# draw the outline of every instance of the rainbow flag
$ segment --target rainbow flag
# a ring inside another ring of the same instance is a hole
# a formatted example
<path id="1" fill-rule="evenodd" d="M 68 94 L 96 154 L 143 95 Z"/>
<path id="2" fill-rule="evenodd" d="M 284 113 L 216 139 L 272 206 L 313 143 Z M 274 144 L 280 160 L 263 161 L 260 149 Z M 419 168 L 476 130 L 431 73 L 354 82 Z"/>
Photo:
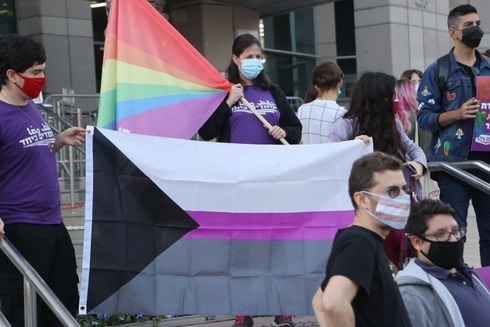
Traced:
<path id="1" fill-rule="evenodd" d="M 97 126 L 117 130 L 140 134 L 190 139 L 210 116 L 222 101 L 231 88 L 231 84 L 159 13 L 145 0 L 113 0 L 106 32 L 100 103 L 98 115 Z"/>

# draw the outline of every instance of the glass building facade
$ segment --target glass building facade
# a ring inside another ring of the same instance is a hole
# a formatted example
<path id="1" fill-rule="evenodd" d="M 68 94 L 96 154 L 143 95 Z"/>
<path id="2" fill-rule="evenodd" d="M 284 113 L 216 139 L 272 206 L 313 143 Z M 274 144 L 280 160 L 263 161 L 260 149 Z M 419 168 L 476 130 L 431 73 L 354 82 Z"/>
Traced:
<path id="1" fill-rule="evenodd" d="M 4 36 L 13 33 L 17 32 L 16 20 L 14 6 L 14 0 L 0 0 L 0 36 Z"/>
<path id="2" fill-rule="evenodd" d="M 307 8 L 282 15 L 264 18 L 260 30 L 261 40 L 265 48 L 266 70 L 273 82 L 279 84 L 287 95 L 303 98 L 311 82 L 312 72 L 316 65 L 324 60 L 316 52 L 315 23 L 314 8 Z M 335 17 L 343 17 L 335 21 L 336 39 L 336 51 L 337 63 L 345 74 L 343 90 L 339 100 L 345 102 L 349 94 L 350 86 L 355 82 L 357 74 L 356 67 L 356 56 L 353 0 L 346 0 L 334 3 Z"/>

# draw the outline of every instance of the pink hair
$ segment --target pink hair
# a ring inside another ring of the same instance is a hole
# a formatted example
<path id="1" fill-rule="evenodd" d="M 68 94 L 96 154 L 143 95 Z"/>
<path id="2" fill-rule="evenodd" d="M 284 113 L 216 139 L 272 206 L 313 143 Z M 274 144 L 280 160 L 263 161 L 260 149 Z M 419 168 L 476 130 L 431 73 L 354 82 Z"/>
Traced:
<path id="1" fill-rule="evenodd" d="M 400 107 L 395 117 L 400 120 L 405 131 L 409 130 L 410 126 L 409 117 L 411 112 L 417 113 L 418 102 L 416 98 L 416 92 L 413 84 L 408 80 L 397 80 L 395 86 L 396 97 L 399 101 Z"/>

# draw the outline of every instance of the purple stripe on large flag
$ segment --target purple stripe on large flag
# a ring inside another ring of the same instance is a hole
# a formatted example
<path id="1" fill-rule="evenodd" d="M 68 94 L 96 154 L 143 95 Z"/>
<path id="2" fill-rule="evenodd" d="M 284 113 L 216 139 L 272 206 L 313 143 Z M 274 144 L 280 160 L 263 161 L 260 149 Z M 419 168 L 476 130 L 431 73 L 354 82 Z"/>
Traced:
<path id="1" fill-rule="evenodd" d="M 346 211 L 311 212 L 291 213 L 240 213 L 218 212 L 186 211 L 200 226 L 198 229 L 190 231 L 184 238 L 197 239 L 224 239 L 247 240 L 329 240 L 333 239 L 338 229 L 346 227 L 352 223 L 354 214 L 352 210 Z"/>

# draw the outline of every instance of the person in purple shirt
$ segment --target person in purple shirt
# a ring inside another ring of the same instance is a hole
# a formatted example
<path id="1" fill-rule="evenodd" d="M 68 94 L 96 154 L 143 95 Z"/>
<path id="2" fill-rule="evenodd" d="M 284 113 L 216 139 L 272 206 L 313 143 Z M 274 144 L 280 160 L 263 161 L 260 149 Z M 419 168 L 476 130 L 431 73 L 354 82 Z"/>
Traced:
<path id="1" fill-rule="evenodd" d="M 279 139 L 284 138 L 289 144 L 298 144 L 301 140 L 302 126 L 300 121 L 290 107 L 285 95 L 281 89 L 270 82 L 269 78 L 263 70 L 262 59 L 262 47 L 258 39 L 248 33 L 237 37 L 233 43 L 231 61 L 226 71 L 228 79 L 234 85 L 228 95 L 199 131 L 199 135 L 205 140 L 210 140 L 216 138 L 218 142 L 254 144 L 279 144 Z M 247 108 L 241 100 L 243 98 L 247 99 L 272 127 L 269 129 L 265 128 L 263 123 Z M 275 326 L 290 327 L 295 327 L 290 315 L 275 316 Z M 253 319 L 249 316 L 236 316 L 234 327 L 246 327 L 253 326 Z"/>
<path id="2" fill-rule="evenodd" d="M 216 138 L 218 142 L 257 144 L 279 144 L 279 139 L 283 138 L 291 144 L 298 144 L 301 140 L 302 125 L 290 106 L 284 93 L 278 86 L 271 84 L 269 77 L 263 70 L 262 56 L 262 47 L 258 39 L 249 34 L 242 34 L 233 41 L 231 61 L 226 71 L 227 77 L 230 82 L 235 84 L 232 88 L 227 97 L 199 130 L 199 135 L 205 140 L 210 140 Z M 264 125 L 242 102 L 241 98 L 246 98 L 270 124 L 272 128 L 267 130 Z"/>
<path id="3" fill-rule="evenodd" d="M 488 288 L 474 270 L 463 262 L 464 238 L 467 230 L 463 227 L 459 227 L 456 218 L 456 211 L 449 205 L 440 200 L 428 199 L 412 205 L 411 210 L 406 227 L 406 231 L 410 239 L 410 244 L 417 253 L 416 257 L 397 275 L 396 280 L 413 326 L 461 327 L 466 326 L 478 327 L 488 326 L 490 321 L 490 293 Z"/>
<path id="4" fill-rule="evenodd" d="M 78 306 L 78 277 L 76 271 L 75 251 L 68 233 L 61 219 L 60 202 L 60 194 L 55 153 L 65 145 L 80 146 L 85 143 L 85 129 L 76 127 L 70 128 L 55 136 L 49 125 L 45 121 L 32 99 L 38 97 L 46 80 L 45 74 L 46 60 L 45 50 L 41 44 L 27 37 L 13 34 L 3 38 L 0 43 L 0 216 L 3 221 L 0 225 L 0 233 L 10 241 L 46 282 L 70 312 L 75 316 Z M 24 326 L 23 278 L 4 253 L 0 250 L 0 299 L 2 312 L 13 326 Z M 38 303 L 38 326 L 63 326 L 44 303 Z"/>

